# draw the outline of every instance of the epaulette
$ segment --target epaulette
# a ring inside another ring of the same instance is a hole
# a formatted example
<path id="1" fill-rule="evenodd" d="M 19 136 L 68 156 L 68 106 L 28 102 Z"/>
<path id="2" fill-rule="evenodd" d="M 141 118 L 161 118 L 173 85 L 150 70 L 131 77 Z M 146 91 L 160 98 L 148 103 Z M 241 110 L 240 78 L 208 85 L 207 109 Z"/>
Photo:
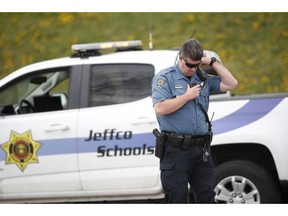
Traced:
<path id="1" fill-rule="evenodd" d="M 176 72 L 176 70 L 174 66 L 171 66 L 165 69 L 165 74 L 173 72 Z"/>

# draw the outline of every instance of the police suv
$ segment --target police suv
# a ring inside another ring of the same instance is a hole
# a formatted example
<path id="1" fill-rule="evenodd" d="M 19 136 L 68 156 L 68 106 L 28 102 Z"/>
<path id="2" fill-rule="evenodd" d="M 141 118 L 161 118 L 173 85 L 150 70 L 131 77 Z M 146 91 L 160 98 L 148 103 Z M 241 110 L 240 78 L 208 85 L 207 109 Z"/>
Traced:
<path id="1" fill-rule="evenodd" d="M 151 92 L 151 81 L 156 72 L 176 63 L 178 50 L 141 50 L 142 41 L 111 42 L 73 45 L 71 57 L 56 59 L 33 64 L 20 69 L 0 81 L 0 203 L 70 202 L 128 200 L 160 200 L 164 197 L 159 175 L 159 160 L 154 155 L 155 138 L 151 131 L 158 126 L 152 105 Z M 213 123 L 214 138 L 212 144 L 212 151 L 215 168 L 215 182 L 216 202 L 221 203 L 264 203 L 281 202 L 288 185 L 288 174 L 287 163 L 288 143 L 286 134 L 288 130 L 288 117 L 287 113 L 288 101 L 286 93 L 278 94 L 243 96 L 230 96 L 229 93 L 211 96 L 210 101 L 209 116 L 215 113 Z M 116 52 L 101 55 L 101 49 L 114 48 Z M 218 54 L 207 50 L 203 53 L 209 57 L 216 56 L 220 62 Z M 216 73 L 208 67 L 203 69 L 211 73 Z"/>

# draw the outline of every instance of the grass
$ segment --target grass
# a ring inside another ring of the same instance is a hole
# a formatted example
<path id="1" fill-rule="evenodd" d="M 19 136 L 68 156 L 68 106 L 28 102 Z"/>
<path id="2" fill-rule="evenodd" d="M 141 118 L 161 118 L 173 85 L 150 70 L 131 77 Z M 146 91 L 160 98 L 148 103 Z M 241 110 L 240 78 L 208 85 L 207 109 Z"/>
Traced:
<path id="1" fill-rule="evenodd" d="M 200 40 L 204 49 L 214 50 L 219 54 L 223 62 L 237 78 L 240 84 L 239 88 L 232 93 L 239 94 L 245 94 L 279 92 L 288 92 L 288 86 L 288 22 L 288 13 L 264 13 L 259 13 L 0 13 L 0 78 L 27 64 L 58 57 L 69 56 L 71 52 L 71 45 L 75 43 L 85 43 L 122 40 L 142 40 L 144 44 L 144 49 L 148 49 L 149 41 L 149 30 L 153 31 L 153 49 L 168 49 L 180 46 L 184 41 L 192 36 Z"/>

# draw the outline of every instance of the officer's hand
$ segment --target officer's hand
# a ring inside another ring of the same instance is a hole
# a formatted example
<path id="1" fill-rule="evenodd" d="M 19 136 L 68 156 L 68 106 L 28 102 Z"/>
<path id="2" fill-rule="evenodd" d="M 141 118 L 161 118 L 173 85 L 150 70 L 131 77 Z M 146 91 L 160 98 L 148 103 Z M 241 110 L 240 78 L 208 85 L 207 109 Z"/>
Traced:
<path id="1" fill-rule="evenodd" d="M 211 58 L 206 57 L 202 57 L 200 66 L 205 65 L 209 65 L 211 61 Z"/>
<path id="2" fill-rule="evenodd" d="M 186 95 L 190 100 L 194 99 L 198 97 L 200 93 L 200 89 L 201 89 L 199 84 L 196 85 L 190 88 L 189 84 L 188 86 L 187 84 L 187 89 L 185 93 L 183 94 L 187 94 Z"/>

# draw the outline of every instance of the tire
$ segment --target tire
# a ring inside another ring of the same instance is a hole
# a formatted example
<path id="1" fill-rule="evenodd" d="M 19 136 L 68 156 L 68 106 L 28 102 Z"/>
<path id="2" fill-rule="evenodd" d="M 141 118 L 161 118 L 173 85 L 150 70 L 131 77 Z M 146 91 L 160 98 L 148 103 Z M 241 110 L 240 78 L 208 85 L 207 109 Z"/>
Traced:
<path id="1" fill-rule="evenodd" d="M 242 204 L 249 203 L 281 203 L 281 197 L 279 187 L 275 180 L 274 180 L 269 172 L 263 167 L 255 163 L 248 161 L 236 160 L 223 163 L 215 168 L 214 183 L 214 190 L 216 194 L 215 199 L 216 203 L 229 203 L 233 204 L 242 203 Z"/>

